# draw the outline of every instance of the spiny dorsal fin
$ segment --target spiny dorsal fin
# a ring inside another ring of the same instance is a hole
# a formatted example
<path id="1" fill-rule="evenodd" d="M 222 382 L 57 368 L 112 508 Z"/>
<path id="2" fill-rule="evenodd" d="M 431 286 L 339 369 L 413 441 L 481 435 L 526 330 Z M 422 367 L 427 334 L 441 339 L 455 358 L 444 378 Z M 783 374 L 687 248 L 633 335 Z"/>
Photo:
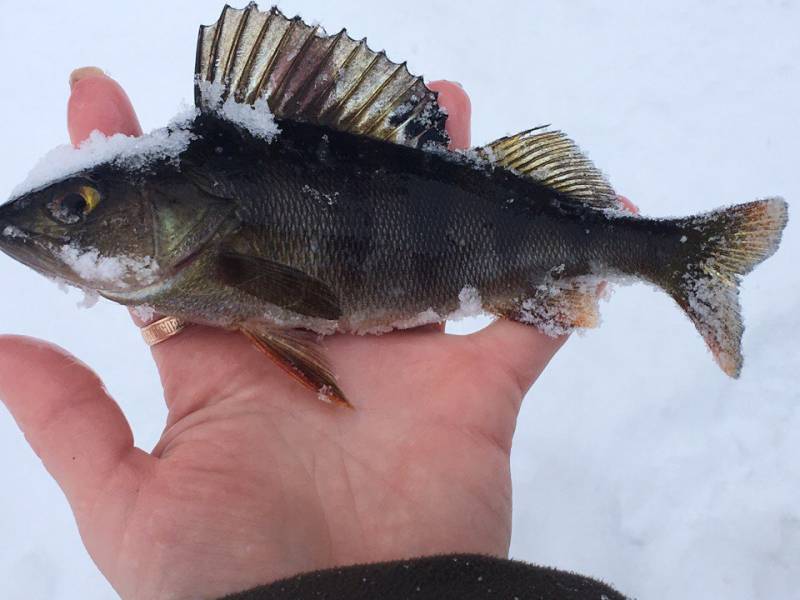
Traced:
<path id="1" fill-rule="evenodd" d="M 617 196 L 613 189 L 603 175 L 581 151 L 575 143 L 560 131 L 551 131 L 542 126 L 515 135 L 501 138 L 480 149 L 481 153 L 493 163 L 530 178 L 592 206 L 599 208 L 619 208 Z"/>
<path id="2" fill-rule="evenodd" d="M 397 64 L 389 60 L 384 52 L 376 53 L 367 46 L 366 40 L 356 41 L 344 31 L 328 36 L 321 27 L 307 25 L 298 17 L 288 19 L 275 7 L 265 12 L 260 11 L 254 2 L 238 10 L 226 5 L 219 20 L 214 25 L 200 27 L 195 72 L 195 103 L 201 109 L 209 108 L 205 99 L 203 82 L 222 86 L 222 101 L 231 96 L 238 102 L 252 105 L 259 99 L 265 99 L 275 117 L 312 123 L 413 147 L 431 143 L 446 147 L 449 140 L 444 127 L 446 115 L 437 104 L 437 94 L 427 88 L 422 78 L 410 75 L 405 63 Z"/>

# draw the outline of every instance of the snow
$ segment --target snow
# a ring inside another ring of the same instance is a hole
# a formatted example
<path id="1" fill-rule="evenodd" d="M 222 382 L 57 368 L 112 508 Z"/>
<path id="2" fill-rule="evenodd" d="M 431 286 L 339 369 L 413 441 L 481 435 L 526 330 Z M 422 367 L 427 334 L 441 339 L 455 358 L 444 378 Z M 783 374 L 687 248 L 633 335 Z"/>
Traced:
<path id="1" fill-rule="evenodd" d="M 10 196 L 14 198 L 106 162 L 111 162 L 132 169 L 145 169 L 156 161 L 178 157 L 188 146 L 194 136 L 187 128 L 196 114 L 194 107 L 181 111 L 169 120 L 168 126 L 159 128 L 141 137 L 134 137 L 121 134 L 106 136 L 98 131 L 92 132 L 89 138 L 77 148 L 69 144 L 58 145 L 39 159 L 23 181 L 14 187 Z M 235 103 L 231 97 L 222 104 L 220 98 L 221 86 L 204 82 L 202 86 L 212 106 L 216 106 L 221 116 L 245 128 L 255 136 L 270 141 L 280 132 L 265 100 L 259 100 L 252 106 Z"/>
<path id="2" fill-rule="evenodd" d="M 189 131 L 181 126 L 188 123 L 186 113 L 180 113 L 172 122 L 169 127 L 159 128 L 144 136 L 138 138 L 121 134 L 106 136 L 98 131 L 92 132 L 89 138 L 77 148 L 69 144 L 57 146 L 48 152 L 38 161 L 25 179 L 12 190 L 10 197 L 14 198 L 29 192 L 103 163 L 110 162 L 133 169 L 144 169 L 156 160 L 175 158 L 186 149 L 193 136 Z"/>
<path id="3" fill-rule="evenodd" d="M 352 315 L 345 327 L 339 330 L 362 335 L 373 335 L 385 333 L 395 330 L 407 329 L 449 321 L 456 321 L 480 315 L 484 313 L 479 292 L 473 286 L 466 286 L 459 292 L 459 307 L 446 314 L 440 314 L 432 306 L 410 317 L 391 320 L 392 316 L 386 311 L 368 311 Z"/>
<path id="4" fill-rule="evenodd" d="M 220 83 L 204 81 L 199 81 L 199 86 L 205 105 L 216 110 L 220 116 L 239 125 L 247 130 L 255 137 L 263 139 L 268 142 L 272 141 L 281 131 L 276 123 L 265 99 L 257 99 L 253 105 L 244 104 L 236 102 L 233 97 L 229 97 L 222 103 L 222 97 L 224 89 Z"/>
<path id="5" fill-rule="evenodd" d="M 333 192 L 329 193 L 323 192 L 306 184 L 302 186 L 301 191 L 315 200 L 323 203 L 333 207 L 336 203 L 340 192 Z"/>
<path id="6" fill-rule="evenodd" d="M 139 305 L 131 308 L 131 310 L 143 323 L 148 323 L 154 319 L 155 313 L 154 308 L 148 305 Z"/>
<path id="7" fill-rule="evenodd" d="M 389 325 L 379 325 L 370 327 L 369 329 L 357 328 L 358 333 L 362 335 L 367 333 L 372 334 L 376 334 L 390 331 L 394 329 L 406 329 L 428 325 L 443 322 L 442 316 L 436 312 L 432 307 L 425 310 L 410 318 L 397 320 Z"/>
<path id="8" fill-rule="evenodd" d="M 15 226 L 9 225 L 2 230 L 2 235 L 6 237 L 13 238 L 26 239 L 29 235 Z"/>
<path id="9" fill-rule="evenodd" d="M 459 292 L 459 308 L 447 315 L 447 320 L 452 321 L 458 321 L 465 318 L 472 317 L 481 314 L 483 310 L 481 298 L 479 291 L 475 288 L 471 286 L 466 286 Z"/>
<path id="10" fill-rule="evenodd" d="M 603 326 L 565 344 L 524 402 L 512 453 L 515 512 L 511 556 L 600 577 L 632 597 L 650 600 L 701 598 L 799 600 L 800 568 L 800 354 L 795 333 L 800 327 L 800 278 L 795 263 L 800 251 L 800 220 L 791 215 L 780 251 L 744 279 L 740 298 L 746 325 L 743 341 L 745 364 L 740 380 L 732 381 L 719 371 L 690 322 L 665 294 L 643 285 L 622 286 L 602 308 Z M 409 63 L 412 72 L 460 81 L 471 94 L 476 145 L 547 122 L 566 132 L 646 215 L 683 215 L 781 193 L 793 204 L 800 195 L 796 163 L 800 150 L 800 70 L 799 5 L 791 2 L 668 2 L 462 3 L 455 19 L 449 3 L 430 3 L 411 11 L 396 11 L 396 2 L 374 1 L 367 12 L 355 1 L 331 3 L 286 0 L 281 9 L 320 21 L 332 32 L 344 27 Z M 217 19 L 222 3 L 210 1 L 123 4 L 91 0 L 83 3 L 15 4 L 0 27 L 0 51 L 11 59 L 0 83 L 0 123 L 7 148 L 0 177 L 0 194 L 5 197 L 46 148 L 63 143 L 67 77 L 73 66 L 98 63 L 124 82 L 146 129 L 167 123 L 179 99 L 191 97 L 196 26 Z M 0 500 L 0 533 L 13 543 L 0 547 L 0 597 L 58 600 L 117 598 L 84 550 L 65 500 L 8 415 L 0 409 L 0 451 L 4 485 Z M 125 412 L 140 447 L 151 448 L 161 433 L 166 413 L 156 369 L 126 311 L 108 301 L 82 312 L 29 269 L 0 255 L 1 298 L 2 330 L 52 339 L 95 368 Z M 67 22 L 80 22 L 87 32 L 78 45 Z M 485 321 L 465 320 L 449 328 L 462 333 Z M 19 54 L 29 39 L 41 40 L 34 51 Z M 36 86 L 22 101 L 19 81 Z M 518 40 L 514 53 L 495 41 Z"/>
<path id="11" fill-rule="evenodd" d="M 326 385 L 319 389 L 317 394 L 317 398 L 321 401 L 328 404 L 333 404 L 332 395 L 333 391 L 331 387 Z"/>
<path id="12" fill-rule="evenodd" d="M 85 284 L 94 286 L 98 289 L 105 289 L 103 285 L 111 285 L 114 289 L 130 287 L 131 282 L 144 286 L 153 283 L 156 279 L 159 270 L 157 262 L 151 257 L 136 258 L 128 256 L 104 256 L 95 248 L 79 248 L 73 245 L 64 245 L 60 248 L 58 256 Z"/>
<path id="13" fill-rule="evenodd" d="M 94 290 L 79 286 L 74 283 L 69 282 L 60 277 L 52 276 L 48 279 L 56 284 L 57 288 L 62 292 L 69 295 L 73 291 L 77 290 L 81 295 L 74 305 L 79 308 L 92 308 L 99 302 L 100 298 L 99 294 Z"/>
<path id="14" fill-rule="evenodd" d="M 83 298 L 77 302 L 76 306 L 80 308 L 86 308 L 84 309 L 93 308 L 99 301 L 100 297 L 98 293 L 92 290 L 85 288 L 77 288 L 83 292 Z"/>
<path id="15" fill-rule="evenodd" d="M 626 276 L 609 273 L 605 278 L 592 275 L 560 280 L 555 279 L 544 283 L 539 286 L 535 297 L 526 299 L 521 303 L 521 321 L 532 325 L 550 337 L 558 337 L 574 331 L 582 334 L 585 329 L 599 326 L 600 322 L 597 313 L 597 304 L 600 299 L 606 299 L 611 292 L 610 283 L 618 284 L 641 283 L 637 280 Z M 563 271 L 564 265 L 551 269 L 554 275 Z M 575 303 L 579 299 L 584 302 Z"/>

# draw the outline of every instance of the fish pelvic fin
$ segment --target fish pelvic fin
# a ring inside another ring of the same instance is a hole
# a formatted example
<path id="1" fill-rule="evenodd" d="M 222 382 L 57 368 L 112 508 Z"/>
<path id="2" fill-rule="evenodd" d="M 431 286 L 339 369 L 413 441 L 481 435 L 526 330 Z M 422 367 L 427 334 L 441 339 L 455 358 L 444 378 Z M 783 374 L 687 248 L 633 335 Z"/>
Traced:
<path id="1" fill-rule="evenodd" d="M 241 331 L 256 347 L 289 375 L 305 387 L 317 393 L 318 398 L 326 402 L 349 408 L 353 408 L 336 382 L 336 377 L 331 368 L 318 343 L 307 333 L 296 330 L 281 330 L 262 325 L 240 327 Z"/>
<path id="2" fill-rule="evenodd" d="M 717 363 L 727 375 L 736 378 L 740 375 L 743 362 L 741 347 L 743 327 L 738 298 L 740 279 L 777 250 L 788 216 L 788 205 L 782 198 L 768 198 L 674 221 L 681 235 L 678 245 L 686 248 L 679 260 L 683 262 L 667 261 L 668 267 L 655 281 L 670 294 L 685 311 L 710 349 Z"/>

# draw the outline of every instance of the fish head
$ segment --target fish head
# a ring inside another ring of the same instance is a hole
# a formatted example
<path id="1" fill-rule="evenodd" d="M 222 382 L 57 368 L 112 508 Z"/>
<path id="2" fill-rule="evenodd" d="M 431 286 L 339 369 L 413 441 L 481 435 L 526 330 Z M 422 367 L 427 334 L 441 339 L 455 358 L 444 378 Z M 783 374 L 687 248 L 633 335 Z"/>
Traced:
<path id="1" fill-rule="evenodd" d="M 148 197 L 148 188 L 125 173 L 104 168 L 100 168 L 67 177 L 19 196 L 0 206 L 0 250 L 44 275 L 99 293 L 137 289 L 154 283 L 159 276 L 151 203 Z"/>

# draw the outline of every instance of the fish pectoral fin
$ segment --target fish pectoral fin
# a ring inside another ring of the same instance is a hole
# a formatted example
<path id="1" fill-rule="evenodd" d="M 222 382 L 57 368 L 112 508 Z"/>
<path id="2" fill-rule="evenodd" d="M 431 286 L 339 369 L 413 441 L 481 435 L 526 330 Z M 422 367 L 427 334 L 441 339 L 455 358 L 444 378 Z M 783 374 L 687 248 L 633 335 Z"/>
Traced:
<path id="1" fill-rule="evenodd" d="M 601 209 L 620 208 L 620 204 L 616 193 L 602 173 L 569 137 L 560 131 L 549 130 L 544 126 L 524 131 L 515 135 L 501 138 L 477 150 L 491 163 L 522 175 L 585 204 Z"/>
<path id="2" fill-rule="evenodd" d="M 264 326 L 248 326 L 240 329 L 253 343 L 260 350 L 291 376 L 304 386 L 316 392 L 321 400 L 353 408 L 336 382 L 336 378 L 318 344 L 310 335 L 300 331 L 275 329 Z"/>
<path id="3" fill-rule="evenodd" d="M 333 290 L 325 283 L 293 267 L 262 258 L 235 252 L 221 252 L 218 259 L 218 269 L 221 279 L 227 284 L 260 299 L 290 311 L 307 316 L 331 320 L 338 320 L 342 313 L 338 298 Z"/>
<path id="4" fill-rule="evenodd" d="M 330 36 L 318 25 L 308 25 L 298 17 L 289 19 L 276 8 L 261 12 L 253 2 L 241 10 L 226 5 L 217 23 L 199 28 L 195 72 L 195 104 L 202 111 L 213 111 L 230 97 L 240 103 L 252 105 L 264 98 L 275 118 L 311 123 L 416 148 L 431 144 L 446 149 L 449 141 L 445 128 L 446 114 L 438 105 L 437 94 L 428 88 L 422 78 L 411 74 L 404 63 L 398 64 L 389 60 L 384 52 L 376 52 L 368 47 L 365 39 L 358 41 L 350 37 L 344 29 Z"/>
<path id="5" fill-rule="evenodd" d="M 560 283 L 549 289 L 538 289 L 522 300 L 493 308 L 492 312 L 498 316 L 537 327 L 543 332 L 554 337 L 566 334 L 576 329 L 597 327 L 599 323 L 598 294 L 596 284 Z"/>

